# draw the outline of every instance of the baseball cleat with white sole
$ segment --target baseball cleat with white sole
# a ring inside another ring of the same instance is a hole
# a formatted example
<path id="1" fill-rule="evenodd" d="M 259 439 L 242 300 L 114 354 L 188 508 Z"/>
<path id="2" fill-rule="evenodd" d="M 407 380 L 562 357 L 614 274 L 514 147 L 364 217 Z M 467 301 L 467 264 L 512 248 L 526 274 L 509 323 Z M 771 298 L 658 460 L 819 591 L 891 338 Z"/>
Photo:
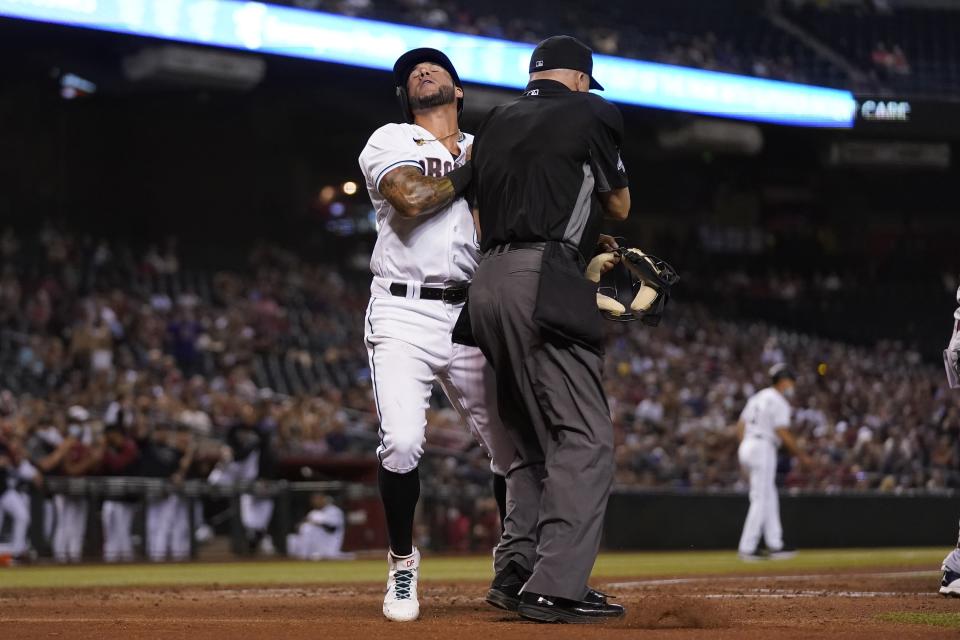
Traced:
<path id="1" fill-rule="evenodd" d="M 945 566 L 941 566 L 942 571 L 941 584 L 939 591 L 941 595 L 953 597 L 960 597 L 960 573 L 954 572 Z"/>
<path id="2" fill-rule="evenodd" d="M 781 549 L 775 550 L 770 550 L 768 553 L 769 558 L 773 560 L 784 560 L 796 557 L 798 552 L 795 548 L 789 547 L 782 547 Z"/>
<path id="3" fill-rule="evenodd" d="M 397 557 L 388 551 L 388 575 L 387 588 L 383 606 L 383 614 L 389 620 L 397 622 L 407 622 L 416 620 L 419 615 L 419 605 L 417 592 L 420 552 L 415 548 L 410 556 L 402 557 Z"/>

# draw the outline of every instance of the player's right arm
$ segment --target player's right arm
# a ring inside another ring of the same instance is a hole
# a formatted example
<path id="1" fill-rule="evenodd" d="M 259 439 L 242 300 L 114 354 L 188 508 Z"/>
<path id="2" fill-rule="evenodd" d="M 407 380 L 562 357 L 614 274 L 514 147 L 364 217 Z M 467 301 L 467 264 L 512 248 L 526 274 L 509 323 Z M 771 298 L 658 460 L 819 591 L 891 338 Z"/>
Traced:
<path id="1" fill-rule="evenodd" d="M 767 404 L 766 409 L 770 414 L 770 419 L 774 427 L 774 431 L 781 441 L 786 449 L 800 462 L 801 466 L 807 467 L 811 466 L 812 460 L 801 448 L 790 430 L 791 416 L 791 410 L 789 405 L 785 401 L 779 403 Z"/>
<path id="2" fill-rule="evenodd" d="M 447 176 L 436 178 L 423 175 L 419 168 L 411 166 L 401 166 L 388 172 L 380 181 L 379 191 L 401 217 L 410 218 L 433 213 L 452 203 L 456 196 L 456 190 L 453 181 Z"/>
<path id="3" fill-rule="evenodd" d="M 65 438 L 53 452 L 41 457 L 39 455 L 33 458 L 34 465 L 41 472 L 46 473 L 51 471 L 60 465 L 66 454 L 74 442 L 73 438 Z"/>
<path id="4" fill-rule="evenodd" d="M 371 191 L 376 190 L 402 218 L 412 218 L 433 213 L 449 205 L 462 193 L 469 183 L 472 176 L 472 170 L 470 162 L 440 178 L 424 175 L 423 168 L 417 158 L 418 154 L 416 144 L 407 129 L 397 124 L 388 124 L 375 131 L 360 154 L 359 163 Z"/>
<path id="5" fill-rule="evenodd" d="M 796 457 L 802 466 L 809 467 L 812 462 L 811 458 L 800 448 L 794 436 L 788 427 L 780 427 L 775 429 L 776 433 L 786 448 L 792 455 Z"/>
<path id="6" fill-rule="evenodd" d="M 81 455 L 74 457 L 68 457 L 64 459 L 63 464 L 64 475 L 76 477 L 86 475 L 98 465 L 99 465 L 102 453 L 96 446 L 84 450 Z"/>

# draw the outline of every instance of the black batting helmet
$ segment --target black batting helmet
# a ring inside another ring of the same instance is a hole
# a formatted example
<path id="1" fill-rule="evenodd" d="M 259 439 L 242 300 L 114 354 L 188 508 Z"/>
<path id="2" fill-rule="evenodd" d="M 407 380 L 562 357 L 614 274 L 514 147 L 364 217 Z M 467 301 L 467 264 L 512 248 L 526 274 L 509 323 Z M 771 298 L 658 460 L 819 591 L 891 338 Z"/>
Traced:
<path id="1" fill-rule="evenodd" d="M 445 69 L 451 76 L 455 87 L 462 88 L 462 83 L 456 70 L 449 58 L 441 51 L 431 48 L 418 48 L 407 52 L 398 58 L 393 69 L 397 95 L 405 121 L 409 123 L 414 122 L 414 117 L 409 104 L 409 97 L 407 91 L 407 83 L 411 70 L 417 65 L 424 62 L 433 62 Z M 457 98 L 457 112 L 459 116 L 463 108 L 463 98 Z"/>

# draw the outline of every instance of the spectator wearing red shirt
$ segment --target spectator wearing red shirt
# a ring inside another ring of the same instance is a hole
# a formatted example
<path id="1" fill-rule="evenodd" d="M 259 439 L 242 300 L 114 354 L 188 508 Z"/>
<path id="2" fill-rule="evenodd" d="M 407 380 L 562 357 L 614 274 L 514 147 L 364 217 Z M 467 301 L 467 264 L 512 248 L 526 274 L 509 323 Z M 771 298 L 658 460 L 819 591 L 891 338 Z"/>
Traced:
<path id="1" fill-rule="evenodd" d="M 59 562 L 77 562 L 81 560 L 87 519 L 88 502 L 86 497 L 63 494 L 55 495 L 56 525 L 53 542 L 54 557 Z M 85 424 L 90 418 L 89 412 L 81 406 L 73 406 L 68 410 L 69 426 L 66 440 L 70 441 L 61 466 L 64 477 L 82 477 L 87 475 L 99 465 L 102 454 L 102 443 L 91 446 L 86 443 L 92 439 Z"/>
<path id="2" fill-rule="evenodd" d="M 107 562 L 123 561 L 131 561 L 133 557 L 133 545 L 131 532 L 136 498 L 121 495 L 104 500 L 102 508 L 103 546 L 103 557 Z M 136 475 L 136 469 L 139 459 L 139 449 L 134 439 L 127 435 L 121 424 L 110 424 L 105 429 L 105 444 L 101 465 L 101 474 L 105 476 L 119 477 Z"/>

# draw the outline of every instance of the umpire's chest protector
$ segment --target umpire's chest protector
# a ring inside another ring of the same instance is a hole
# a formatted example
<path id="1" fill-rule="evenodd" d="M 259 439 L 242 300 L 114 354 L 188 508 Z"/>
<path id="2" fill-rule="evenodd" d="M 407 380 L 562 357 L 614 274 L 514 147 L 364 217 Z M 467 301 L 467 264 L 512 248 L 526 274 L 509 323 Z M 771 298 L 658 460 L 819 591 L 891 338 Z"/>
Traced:
<path id="1" fill-rule="evenodd" d="M 585 277 L 585 265 L 579 251 L 561 242 L 546 242 L 543 256 L 536 305 L 533 318 L 547 340 L 558 340 L 571 342 L 584 347 L 599 355 L 603 355 L 602 317 L 596 305 L 596 284 Z"/>

